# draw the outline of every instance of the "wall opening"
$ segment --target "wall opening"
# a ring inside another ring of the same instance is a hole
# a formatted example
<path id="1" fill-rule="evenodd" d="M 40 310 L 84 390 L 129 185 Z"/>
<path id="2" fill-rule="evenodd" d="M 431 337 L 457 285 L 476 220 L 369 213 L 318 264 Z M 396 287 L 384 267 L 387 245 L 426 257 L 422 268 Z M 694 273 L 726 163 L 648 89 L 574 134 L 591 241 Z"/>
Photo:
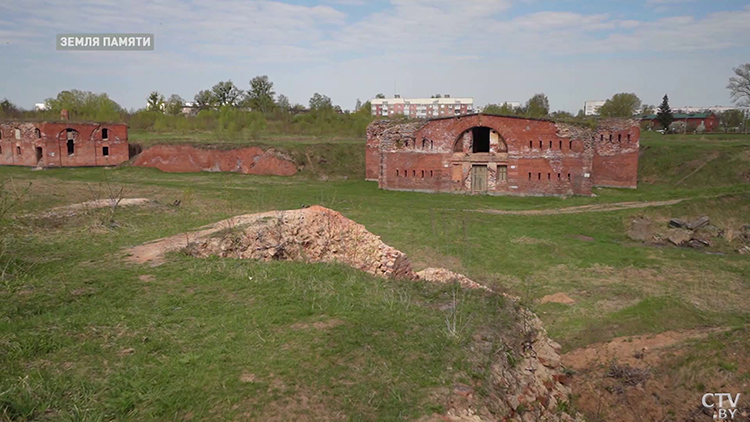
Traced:
<path id="1" fill-rule="evenodd" d="M 74 140 L 72 139 L 68 139 L 67 142 L 67 153 L 69 156 L 73 155 L 75 151 Z"/>
<path id="2" fill-rule="evenodd" d="M 41 133 L 40 129 L 36 128 L 35 131 L 36 138 L 39 139 L 41 138 Z"/>
<path id="3" fill-rule="evenodd" d="M 618 134 L 618 143 L 622 142 L 621 141 L 621 134 Z"/>
<path id="4" fill-rule="evenodd" d="M 425 139 L 422 139 L 422 149 L 426 149 L 426 147 L 427 143 Z"/>
<path id="5" fill-rule="evenodd" d="M 563 148 L 563 142 L 561 141 L 559 141 L 559 150 L 562 150 Z"/>
<path id="6" fill-rule="evenodd" d="M 104 140 L 108 140 L 109 134 L 109 132 L 107 128 L 103 128 L 101 134 L 102 132 L 102 139 Z"/>
<path id="7" fill-rule="evenodd" d="M 501 166 L 497 166 L 497 182 L 502 183 L 507 181 L 507 166 L 505 165 L 499 165 Z"/>
<path id="8" fill-rule="evenodd" d="M 21 139 L 21 133 L 20 129 L 15 129 L 15 139 Z"/>
<path id="9" fill-rule="evenodd" d="M 41 147 L 36 147 L 36 160 L 38 164 L 42 159 L 43 157 L 43 151 Z"/>
<path id="10" fill-rule="evenodd" d="M 631 140 L 631 135 L 629 134 L 627 134 L 627 142 L 630 142 Z"/>
<path id="11" fill-rule="evenodd" d="M 109 156 L 109 147 L 106 146 L 102 148 L 102 152 L 103 156 Z"/>
<path id="12" fill-rule="evenodd" d="M 433 176 L 433 170 L 430 170 L 430 178 L 434 177 Z"/>
<path id="13" fill-rule="evenodd" d="M 16 149 L 17 155 L 21 155 L 22 154 L 21 149 L 21 147 L 20 146 L 16 146 Z"/>
<path id="14" fill-rule="evenodd" d="M 472 146 L 472 153 L 490 153 L 490 129 L 486 127 L 476 127 L 472 129 L 472 135 L 473 139 Z"/>

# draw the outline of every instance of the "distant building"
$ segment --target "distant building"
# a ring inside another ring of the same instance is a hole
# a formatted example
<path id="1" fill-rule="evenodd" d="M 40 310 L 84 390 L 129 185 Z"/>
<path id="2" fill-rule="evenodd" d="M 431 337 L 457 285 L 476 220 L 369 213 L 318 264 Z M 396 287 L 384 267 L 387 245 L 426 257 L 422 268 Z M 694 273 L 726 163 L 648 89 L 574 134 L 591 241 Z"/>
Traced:
<path id="1" fill-rule="evenodd" d="M 712 132 L 719 128 L 719 118 L 715 113 L 710 112 L 706 113 L 673 113 L 674 123 L 685 123 L 685 131 L 692 132 L 697 130 L 703 132 Z M 652 114 L 640 117 L 642 122 L 648 122 L 646 127 L 650 130 L 656 130 L 663 129 L 657 119 L 657 114 Z"/>
<path id="2" fill-rule="evenodd" d="M 110 166 L 119 164 L 129 159 L 127 125 L 120 123 L 69 122 L 67 110 L 62 110 L 60 121 L 29 122 L 12 120 L 0 121 L 0 165 L 9 165 L 39 167 L 67 167 Z"/>
<path id="3" fill-rule="evenodd" d="M 584 109 L 584 115 L 588 116 L 595 115 L 599 115 L 599 109 L 605 104 L 606 100 L 591 100 L 589 101 L 585 101 L 583 111 Z"/>
<path id="4" fill-rule="evenodd" d="M 673 107 L 672 110 L 674 112 L 684 113 L 688 114 L 695 113 L 722 113 L 726 111 L 737 109 L 743 110 L 750 110 L 750 107 L 741 107 L 719 106 L 708 106 L 704 107 L 690 106 L 685 106 L 681 107 Z"/>
<path id="5" fill-rule="evenodd" d="M 375 120 L 367 127 L 367 142 L 365 147 L 366 179 L 377 180 L 380 189 L 428 192 L 455 192 L 503 195 L 591 195 L 593 186 L 637 188 L 640 128 L 637 121 L 629 119 L 598 119 L 595 126 L 570 124 L 543 119 L 479 114 L 467 116 L 455 116 L 412 122 L 400 122 L 394 119 Z"/>
<path id="6" fill-rule="evenodd" d="M 371 99 L 371 111 L 373 116 L 381 116 L 385 117 L 399 115 L 403 115 L 412 118 L 424 118 L 445 117 L 470 114 L 474 112 L 474 99 L 466 97 L 460 98 L 452 98 L 447 95 L 442 98 L 401 98 L 397 96 L 393 98 L 375 99 Z"/>

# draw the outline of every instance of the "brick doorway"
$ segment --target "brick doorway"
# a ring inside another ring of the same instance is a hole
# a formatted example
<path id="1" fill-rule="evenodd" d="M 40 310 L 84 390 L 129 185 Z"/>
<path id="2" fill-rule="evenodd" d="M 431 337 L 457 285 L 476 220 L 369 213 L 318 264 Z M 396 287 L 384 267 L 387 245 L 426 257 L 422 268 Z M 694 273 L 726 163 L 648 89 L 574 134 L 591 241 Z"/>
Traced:
<path id="1" fill-rule="evenodd" d="M 472 165 L 472 175 L 471 180 L 472 192 L 481 193 L 487 191 L 488 181 L 488 169 L 487 165 Z"/>
<path id="2" fill-rule="evenodd" d="M 43 152 L 42 147 L 36 147 L 36 157 L 37 165 L 41 165 L 41 163 L 43 156 Z"/>

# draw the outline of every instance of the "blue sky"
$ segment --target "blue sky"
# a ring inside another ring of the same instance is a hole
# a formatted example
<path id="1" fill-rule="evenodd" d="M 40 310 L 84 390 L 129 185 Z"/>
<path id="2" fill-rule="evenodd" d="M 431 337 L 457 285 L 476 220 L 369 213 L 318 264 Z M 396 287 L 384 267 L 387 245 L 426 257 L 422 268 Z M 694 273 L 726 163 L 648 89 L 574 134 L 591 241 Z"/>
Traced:
<path id="1" fill-rule="evenodd" d="M 436 93 L 474 97 L 477 105 L 506 101 L 524 101 L 539 91 L 548 95 L 552 108 L 577 112 L 585 100 L 606 99 L 619 92 L 634 92 L 646 103 L 655 104 L 668 92 L 673 106 L 730 105 L 726 84 L 734 66 L 750 61 L 750 2 L 723 0 L 542 1 L 538 0 L 394 0 L 388 1 L 336 0 L 257 1 L 239 0 L 94 0 L 72 1 L 26 0 L 0 3 L 0 46 L 2 59 L 0 94 L 27 109 L 66 88 L 104 92 L 126 108 L 141 108 L 150 91 L 179 95 L 187 100 L 221 80 L 231 80 L 244 90 L 253 76 L 269 75 L 277 93 L 287 95 L 293 102 L 306 104 L 315 91 L 327 95 L 344 109 L 352 109 L 357 99 L 367 100 L 378 93 L 425 97 Z M 55 50 L 56 33 L 155 33 L 154 52 L 88 52 Z"/>

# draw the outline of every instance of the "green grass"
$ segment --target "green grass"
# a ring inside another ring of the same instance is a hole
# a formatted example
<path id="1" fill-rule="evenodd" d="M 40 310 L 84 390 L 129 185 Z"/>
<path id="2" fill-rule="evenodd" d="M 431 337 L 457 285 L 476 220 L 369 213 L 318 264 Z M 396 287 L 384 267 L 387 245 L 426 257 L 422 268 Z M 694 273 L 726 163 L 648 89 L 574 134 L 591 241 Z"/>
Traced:
<path id="1" fill-rule="evenodd" d="M 715 224 L 739 228 L 750 217 L 750 186 L 742 177 L 749 148 L 746 139 L 704 142 L 701 138 L 644 139 L 640 175 L 651 179 L 636 190 L 599 189 L 596 197 L 498 197 L 380 191 L 374 182 L 363 182 L 363 145 L 352 142 L 315 142 L 288 147 L 315 168 L 291 178 L 214 173 L 178 174 L 128 166 L 112 170 L 84 168 L 37 171 L 21 168 L 0 167 L 0 177 L 19 190 L 32 184 L 16 215 L 88 200 L 103 180 L 129 188 L 128 196 L 156 198 L 159 205 L 118 210 L 112 229 L 101 212 L 59 220 L 9 220 L 2 225 L 5 251 L 0 260 L 7 269 L 0 295 L 0 418 L 27 420 L 101 420 L 262 419 L 276 413 L 322 420 L 339 414 L 350 420 L 415 419 L 444 406 L 431 393 L 472 377 L 467 348 L 472 334 L 488 327 L 511 334 L 512 313 L 507 302 L 476 292 L 459 292 L 460 337 L 449 336 L 443 306 L 451 302 L 453 288 L 378 279 L 343 266 L 281 262 L 265 263 L 218 259 L 198 260 L 176 253 L 161 267 L 136 266 L 122 261 L 121 248 L 186 231 L 233 215 L 317 204 L 339 210 L 411 257 L 415 267 L 442 266 L 521 297 L 542 318 L 551 336 L 568 349 L 617 336 L 710 326 L 740 326 L 747 324 L 750 269 L 747 258 L 733 252 L 739 243 L 716 242 L 717 256 L 693 249 L 649 247 L 626 239 L 630 217 L 643 214 L 664 225 L 669 217 L 688 218 L 707 213 Z M 674 206 L 611 212 L 555 215 L 494 215 L 464 211 L 483 209 L 529 210 L 624 201 L 660 200 L 674 198 L 692 198 Z M 535 302 L 543 296 L 562 291 L 577 301 L 573 306 Z M 717 163 L 704 166 L 677 187 L 675 183 L 698 168 L 701 157 L 718 153 Z M 324 182 L 310 175 L 339 175 Z M 714 365 L 734 368 L 725 358 Z M 591 236 L 594 241 L 581 241 L 576 235 Z M 167 206 L 178 198 L 180 207 Z"/>

